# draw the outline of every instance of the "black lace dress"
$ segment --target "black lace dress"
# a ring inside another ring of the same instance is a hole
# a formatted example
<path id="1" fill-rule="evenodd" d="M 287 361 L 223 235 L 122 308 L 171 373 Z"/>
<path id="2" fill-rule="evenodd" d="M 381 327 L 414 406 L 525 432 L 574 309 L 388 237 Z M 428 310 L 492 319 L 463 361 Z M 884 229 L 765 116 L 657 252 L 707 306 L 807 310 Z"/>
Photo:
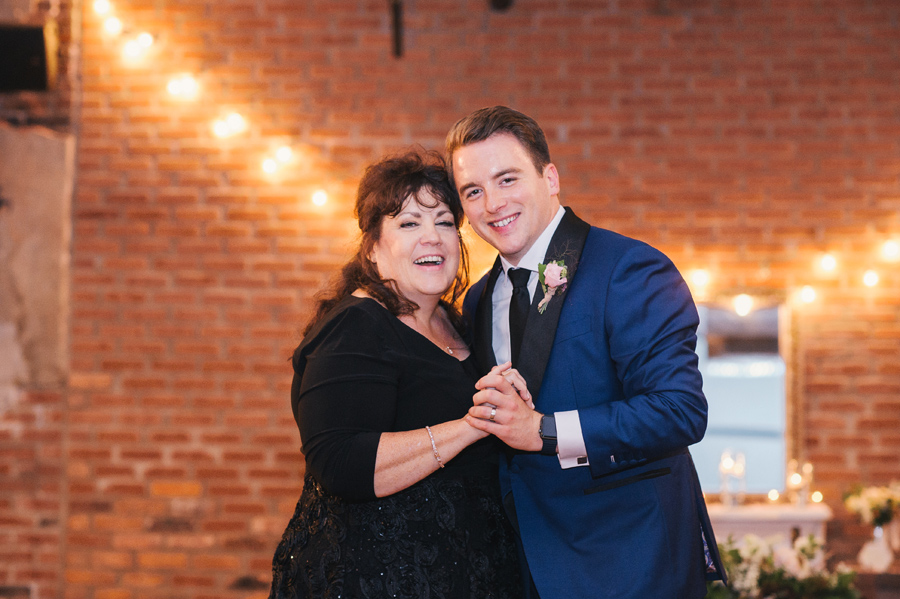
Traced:
<path id="1" fill-rule="evenodd" d="M 458 361 L 409 328 L 372 300 L 348 297 L 309 333 L 295 353 L 292 404 L 308 466 L 303 492 L 274 557 L 271 599 L 379 599 L 383 598 L 450 599 L 520 598 L 521 588 L 514 534 L 501 507 L 497 475 L 498 447 L 492 437 L 473 444 L 432 475 L 402 491 L 385 498 L 375 498 L 373 487 L 375 457 L 380 433 L 418 429 L 461 417 L 471 405 L 477 375 L 471 360 Z"/>

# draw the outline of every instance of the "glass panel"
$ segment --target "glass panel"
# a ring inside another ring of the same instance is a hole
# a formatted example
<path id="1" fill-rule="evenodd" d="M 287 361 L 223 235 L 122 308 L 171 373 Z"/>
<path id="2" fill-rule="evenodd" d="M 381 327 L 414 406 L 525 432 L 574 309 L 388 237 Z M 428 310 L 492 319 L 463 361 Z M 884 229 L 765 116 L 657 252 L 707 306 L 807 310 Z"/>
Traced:
<path id="1" fill-rule="evenodd" d="M 697 352 L 704 381 L 704 391 L 710 406 L 707 432 L 703 440 L 691 448 L 704 493 L 719 493 L 727 479 L 732 493 L 766 493 L 772 489 L 784 491 L 786 452 L 786 364 L 779 352 L 778 306 L 755 310 L 742 317 L 733 310 L 711 305 L 701 305 Z"/>

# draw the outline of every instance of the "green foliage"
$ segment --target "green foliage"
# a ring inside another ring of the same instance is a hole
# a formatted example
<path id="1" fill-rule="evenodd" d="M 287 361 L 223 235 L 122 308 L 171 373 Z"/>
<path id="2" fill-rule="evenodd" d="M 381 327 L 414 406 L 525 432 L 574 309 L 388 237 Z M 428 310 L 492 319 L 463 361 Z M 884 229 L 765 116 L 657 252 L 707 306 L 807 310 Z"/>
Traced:
<path id="1" fill-rule="evenodd" d="M 731 537 L 718 547 L 729 579 L 727 586 L 719 581 L 707 583 L 707 599 L 860 599 L 860 595 L 853 584 L 855 572 L 840 568 L 835 572 L 829 572 L 824 565 L 825 557 L 822 544 L 812 536 L 798 539 L 793 545 L 764 540 L 755 535 L 747 535 L 737 545 Z"/>

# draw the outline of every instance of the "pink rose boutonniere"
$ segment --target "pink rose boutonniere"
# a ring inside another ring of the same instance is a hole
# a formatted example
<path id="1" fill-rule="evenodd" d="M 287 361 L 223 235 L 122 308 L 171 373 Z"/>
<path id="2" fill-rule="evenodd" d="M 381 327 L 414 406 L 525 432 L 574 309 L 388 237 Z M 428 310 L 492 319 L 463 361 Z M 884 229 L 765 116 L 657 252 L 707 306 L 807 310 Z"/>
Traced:
<path id="1" fill-rule="evenodd" d="M 538 265 L 538 271 L 539 279 L 544 295 L 543 299 L 538 303 L 538 310 L 541 315 L 557 290 L 564 290 L 567 283 L 567 268 L 563 260 L 559 260 Z"/>

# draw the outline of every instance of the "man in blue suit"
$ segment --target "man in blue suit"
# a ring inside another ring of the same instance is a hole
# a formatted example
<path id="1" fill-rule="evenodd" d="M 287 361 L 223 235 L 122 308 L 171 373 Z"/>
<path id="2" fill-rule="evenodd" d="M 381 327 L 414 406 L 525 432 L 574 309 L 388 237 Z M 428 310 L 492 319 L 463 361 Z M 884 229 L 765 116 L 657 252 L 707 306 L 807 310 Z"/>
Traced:
<path id="1" fill-rule="evenodd" d="M 501 463 L 501 486 L 508 513 L 520 532 L 526 581 L 533 599 L 612 598 L 637 599 L 699 599 L 705 596 L 705 580 L 722 578 L 724 573 L 688 446 L 702 440 L 708 412 L 695 350 L 698 315 L 687 286 L 669 258 L 646 244 L 587 224 L 559 203 L 560 181 L 541 128 L 531 117 L 500 105 L 476 111 L 455 124 L 446 138 L 449 166 L 468 218 L 477 233 L 500 252 L 491 271 L 470 289 L 463 306 L 475 334 L 474 354 L 484 372 L 512 360 L 534 396 L 534 408 L 510 394 L 496 368 L 493 386 L 480 389 L 467 418 L 473 426 L 497 436 L 510 447 Z"/>

